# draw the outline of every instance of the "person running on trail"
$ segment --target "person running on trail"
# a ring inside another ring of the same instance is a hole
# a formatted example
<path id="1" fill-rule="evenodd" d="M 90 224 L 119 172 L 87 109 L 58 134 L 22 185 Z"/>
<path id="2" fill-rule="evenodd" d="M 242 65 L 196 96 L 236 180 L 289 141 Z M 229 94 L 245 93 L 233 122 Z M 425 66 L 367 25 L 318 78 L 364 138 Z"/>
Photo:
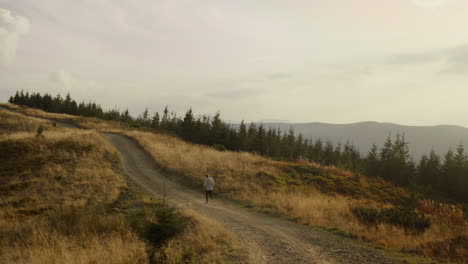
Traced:
<path id="1" fill-rule="evenodd" d="M 204 183 L 206 194 L 206 203 L 208 203 L 209 199 L 208 200 L 209 196 L 212 200 L 212 196 L 213 188 L 215 184 L 213 178 L 206 174 L 206 178 Z"/>

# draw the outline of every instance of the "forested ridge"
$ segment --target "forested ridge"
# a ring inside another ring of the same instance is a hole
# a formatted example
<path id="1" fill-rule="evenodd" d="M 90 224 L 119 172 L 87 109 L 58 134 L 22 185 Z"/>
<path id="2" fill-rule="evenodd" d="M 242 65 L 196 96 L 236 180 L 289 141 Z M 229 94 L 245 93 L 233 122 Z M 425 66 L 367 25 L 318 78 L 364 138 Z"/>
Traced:
<path id="1" fill-rule="evenodd" d="M 37 108 L 49 112 L 93 117 L 126 123 L 131 126 L 151 128 L 172 133 L 186 140 L 194 143 L 212 146 L 220 150 L 244 151 L 252 152 L 279 160 L 296 161 L 300 159 L 315 162 L 323 165 L 334 166 L 351 171 L 357 175 L 380 178 L 400 185 L 414 188 L 421 192 L 435 195 L 464 203 L 468 203 L 468 158 L 462 145 L 457 146 L 456 150 L 449 150 L 442 158 L 433 151 L 425 155 L 417 162 L 412 159 L 409 154 L 409 143 L 405 139 L 404 135 L 388 136 L 380 150 L 375 144 L 366 155 L 361 155 L 355 146 L 349 143 L 341 144 L 334 144 L 329 141 L 325 142 L 319 139 L 314 141 L 304 137 L 300 134 L 296 135 L 292 129 L 288 131 L 282 131 L 272 128 L 266 128 L 262 125 L 240 123 L 239 127 L 234 127 L 222 120 L 219 112 L 212 116 L 202 115 L 196 116 L 190 108 L 183 116 L 178 116 L 166 107 L 162 113 L 150 113 L 147 109 L 137 117 L 131 116 L 128 110 L 122 111 L 118 109 L 103 110 L 101 106 L 93 102 L 87 103 L 83 102 L 77 103 L 68 93 L 65 97 L 19 91 L 15 95 L 10 97 L 9 102 L 14 104 Z"/>

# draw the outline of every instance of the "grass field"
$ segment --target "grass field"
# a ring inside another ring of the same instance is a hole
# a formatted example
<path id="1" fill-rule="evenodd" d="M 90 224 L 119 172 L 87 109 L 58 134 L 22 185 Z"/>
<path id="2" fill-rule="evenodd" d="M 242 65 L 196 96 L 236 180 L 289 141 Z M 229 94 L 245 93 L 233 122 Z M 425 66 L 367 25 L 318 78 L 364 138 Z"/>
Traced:
<path id="1" fill-rule="evenodd" d="M 0 180 L 2 184 L 0 188 L 0 263 L 179 263 L 183 262 L 198 263 L 238 263 L 245 260 L 245 256 L 232 235 L 208 220 L 192 212 L 180 212 L 158 201 L 128 184 L 123 174 L 118 153 L 113 148 L 98 132 L 70 129 L 54 126 L 53 122 L 29 117 L 0 109 Z M 171 232 L 162 234 L 157 231 L 163 227 Z"/>
<path id="2" fill-rule="evenodd" d="M 177 138 L 160 132 L 136 130 L 119 123 L 93 119 L 69 117 L 80 126 L 101 131 L 112 131 L 124 134 L 136 140 L 146 151 L 152 155 L 155 161 L 162 169 L 183 176 L 188 184 L 196 186 L 200 185 L 206 173 L 212 175 L 216 182 L 216 192 L 229 199 L 238 201 L 245 206 L 269 213 L 277 214 L 303 224 L 314 226 L 321 226 L 340 234 L 366 241 L 376 246 L 389 248 L 394 250 L 421 254 L 456 263 L 466 263 L 468 259 L 468 235 L 467 224 L 461 209 L 454 205 L 438 203 L 417 198 L 406 190 L 377 179 L 354 176 L 353 174 L 333 167 L 323 167 L 318 164 L 303 162 L 296 163 L 275 161 L 256 155 L 241 152 L 219 151 L 209 147 L 188 143 Z M 416 232 L 414 228 L 421 218 L 429 219 L 431 226 L 425 226 L 422 232 Z M 357 208 L 361 208 L 370 213 L 361 217 L 355 214 Z M 48 115 L 39 110 L 28 110 L 30 114 Z M 65 114 L 56 118 L 69 118 Z M 392 212 L 392 216 L 387 216 L 388 212 Z M 414 219 L 407 218 L 414 214 Z"/>
<path id="3" fill-rule="evenodd" d="M 240 200 L 249 206 L 257 207 L 261 211 L 277 213 L 301 223 L 313 226 L 335 227 L 350 236 L 359 238 L 377 245 L 399 250 L 413 250 L 429 256 L 465 263 L 467 259 L 468 229 L 461 209 L 450 205 L 439 205 L 426 208 L 425 212 L 432 222 L 429 228 L 422 233 L 409 232 L 404 227 L 383 223 L 368 225 L 358 220 L 352 212 L 352 208 L 359 207 L 383 209 L 405 206 L 417 202 L 419 207 L 428 203 L 412 199 L 411 194 L 399 187 L 373 179 L 351 176 L 347 173 L 334 173 L 331 168 L 322 168 L 312 165 L 273 161 L 253 154 L 225 151 L 221 152 L 209 147 L 191 144 L 168 135 L 134 131 L 121 132 L 135 139 L 150 153 L 161 168 L 185 176 L 187 180 L 193 184 L 197 184 L 202 181 L 205 173 L 213 175 L 217 183 L 217 192 L 233 200 Z M 443 214 L 436 214 L 437 210 L 444 206 L 451 208 Z"/>

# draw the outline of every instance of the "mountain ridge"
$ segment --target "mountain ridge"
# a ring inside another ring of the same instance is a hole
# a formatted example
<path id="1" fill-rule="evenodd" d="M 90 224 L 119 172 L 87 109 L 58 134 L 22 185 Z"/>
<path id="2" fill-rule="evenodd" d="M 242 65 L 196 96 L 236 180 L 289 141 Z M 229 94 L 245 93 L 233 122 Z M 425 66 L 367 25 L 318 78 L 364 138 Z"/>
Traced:
<path id="1" fill-rule="evenodd" d="M 286 132 L 292 127 L 296 134 L 301 133 L 305 139 L 329 141 L 335 144 L 349 142 L 357 147 L 362 154 L 366 155 L 374 143 L 380 148 L 388 136 L 394 137 L 398 134 L 404 135 L 406 140 L 409 144 L 410 155 L 416 160 L 429 153 L 432 149 L 440 156 L 445 155 L 449 149 L 454 150 L 458 144 L 462 144 L 466 145 L 468 142 L 468 128 L 462 126 L 445 124 L 429 126 L 418 126 L 404 125 L 388 122 L 365 121 L 346 124 L 334 124 L 319 122 L 297 123 L 254 123 L 258 125 L 262 124 L 265 128 L 274 128 Z M 239 124 L 233 124 L 233 126 L 239 126 Z"/>
<path id="2" fill-rule="evenodd" d="M 266 125 L 271 124 L 292 125 L 301 125 L 312 124 L 333 125 L 350 125 L 369 124 L 373 124 L 392 125 L 404 127 L 416 127 L 420 128 L 439 127 L 455 127 L 459 128 L 468 129 L 468 127 L 466 127 L 458 125 L 447 124 L 431 125 L 408 125 L 391 122 L 369 121 L 361 121 L 349 123 L 330 123 L 318 121 L 306 122 L 264 122 L 262 120 L 253 122 L 255 124 L 261 124 Z M 240 123 L 231 123 L 234 125 L 240 125 Z"/>

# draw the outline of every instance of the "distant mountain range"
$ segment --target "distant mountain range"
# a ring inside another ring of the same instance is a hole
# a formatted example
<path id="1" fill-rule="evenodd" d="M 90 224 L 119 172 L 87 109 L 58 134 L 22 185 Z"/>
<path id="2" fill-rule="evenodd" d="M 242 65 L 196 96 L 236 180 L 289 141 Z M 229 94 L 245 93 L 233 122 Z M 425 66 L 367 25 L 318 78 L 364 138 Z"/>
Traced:
<path id="1" fill-rule="evenodd" d="M 312 123 L 262 123 L 266 127 L 278 128 L 282 131 L 287 131 L 292 127 L 296 134 L 302 133 L 305 138 L 310 138 L 315 141 L 320 138 L 325 141 L 330 140 L 335 144 L 339 142 L 344 144 L 348 141 L 357 147 L 362 154 L 366 154 L 374 143 L 380 147 L 384 142 L 387 136 L 390 135 L 394 138 L 397 133 L 403 134 L 409 144 L 410 153 L 417 162 L 423 154 L 428 154 L 432 148 L 441 156 L 445 155 L 450 148 L 454 150 L 458 144 L 463 143 L 468 149 L 468 128 L 451 125 L 427 126 L 407 126 L 390 123 L 368 122 L 362 122 L 350 124 L 331 124 L 314 122 Z"/>

